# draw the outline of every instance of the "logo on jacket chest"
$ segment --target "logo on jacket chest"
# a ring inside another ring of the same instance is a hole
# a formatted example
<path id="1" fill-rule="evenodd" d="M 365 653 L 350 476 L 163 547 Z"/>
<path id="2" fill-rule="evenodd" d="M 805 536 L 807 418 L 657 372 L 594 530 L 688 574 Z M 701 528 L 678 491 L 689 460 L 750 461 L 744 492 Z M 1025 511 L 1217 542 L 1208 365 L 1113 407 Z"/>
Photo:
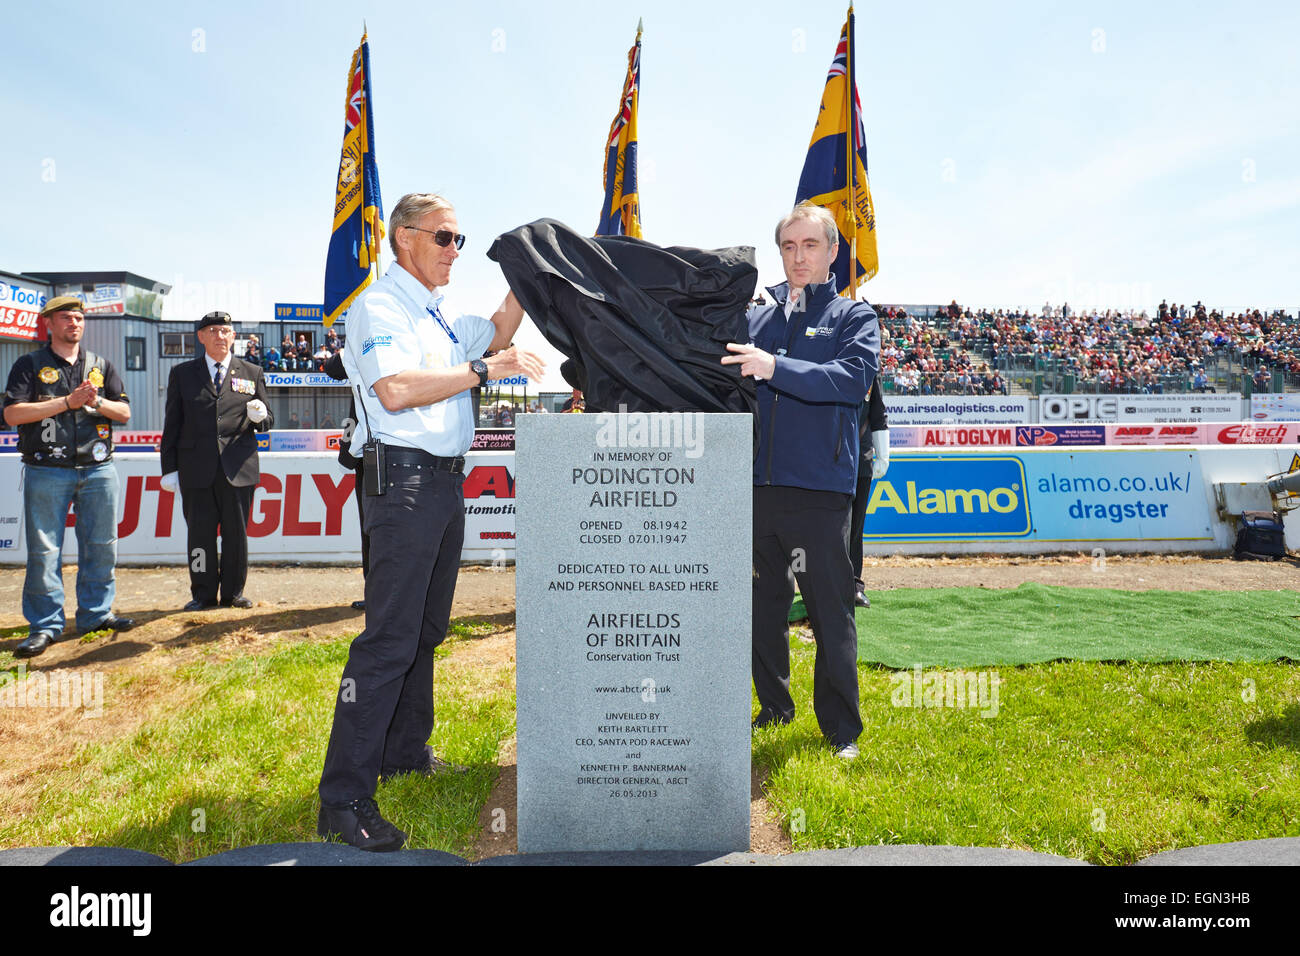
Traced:
<path id="1" fill-rule="evenodd" d="M 811 326 L 804 329 L 804 334 L 806 338 L 830 337 L 834 333 L 834 328 L 823 326 Z"/>

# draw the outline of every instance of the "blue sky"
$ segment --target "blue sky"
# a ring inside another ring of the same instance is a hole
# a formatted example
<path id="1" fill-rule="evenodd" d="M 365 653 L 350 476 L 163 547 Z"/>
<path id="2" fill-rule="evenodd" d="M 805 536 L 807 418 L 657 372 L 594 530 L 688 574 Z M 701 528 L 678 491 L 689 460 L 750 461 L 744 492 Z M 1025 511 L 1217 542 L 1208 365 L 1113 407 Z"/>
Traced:
<path id="1" fill-rule="evenodd" d="M 640 124 L 641 198 L 646 238 L 664 244 L 757 246 L 762 284 L 782 279 L 771 226 L 791 203 L 845 6 L 842 2 L 458 3 L 48 3 L 9 10 L 3 70 L 9 135 L 0 159 L 10 221 L 0 238 L 0 270 L 125 268 L 177 286 L 169 318 L 215 303 L 260 319 L 276 301 L 318 302 L 340 143 L 347 67 L 365 18 L 371 41 L 378 160 L 386 208 L 406 191 L 440 191 L 452 198 L 468 241 L 448 297 L 464 311 L 490 311 L 505 290 L 499 271 L 484 255 L 494 235 L 543 215 L 593 230 L 601 197 L 602 150 L 639 16 L 645 20 Z M 1300 308 L 1300 8 L 1290 3 L 996 3 L 858 4 L 859 87 L 864 106 L 882 268 L 866 290 L 873 301 L 1033 305 L 1151 307 L 1163 297 L 1221 305 Z"/>

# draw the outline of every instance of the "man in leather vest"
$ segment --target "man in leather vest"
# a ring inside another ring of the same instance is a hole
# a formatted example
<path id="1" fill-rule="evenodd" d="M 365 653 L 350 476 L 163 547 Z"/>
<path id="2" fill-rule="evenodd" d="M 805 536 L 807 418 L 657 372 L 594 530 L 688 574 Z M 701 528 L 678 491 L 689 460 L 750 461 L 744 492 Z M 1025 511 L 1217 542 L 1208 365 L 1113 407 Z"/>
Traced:
<path id="1" fill-rule="evenodd" d="M 70 505 L 75 504 L 78 553 L 76 625 L 80 634 L 102 629 L 129 630 L 135 622 L 113 614 L 117 531 L 118 474 L 112 460 L 112 422 L 126 423 L 131 415 L 120 377 L 110 362 L 80 347 L 85 327 L 84 305 L 73 295 L 50 299 L 41 311 L 49 329 L 49 345 L 19 358 L 11 370 L 4 398 L 4 422 L 17 428 L 24 469 L 23 490 L 27 560 L 22 609 L 29 626 L 29 636 L 14 648 L 16 658 L 35 657 L 61 636 L 65 623 L 61 561 L 65 527 Z"/>
<path id="2" fill-rule="evenodd" d="M 196 332 L 206 354 L 174 367 L 169 377 L 161 450 L 162 488 L 180 492 L 187 525 L 187 549 L 192 599 L 183 609 L 193 611 L 221 605 L 246 608 L 253 604 L 243 593 L 247 575 L 247 522 L 260 473 L 255 431 L 264 431 L 274 426 L 261 368 L 232 354 L 234 335 L 232 319 L 226 312 L 210 312 L 196 323 Z M 221 557 L 217 556 L 218 525 L 221 530 Z"/>

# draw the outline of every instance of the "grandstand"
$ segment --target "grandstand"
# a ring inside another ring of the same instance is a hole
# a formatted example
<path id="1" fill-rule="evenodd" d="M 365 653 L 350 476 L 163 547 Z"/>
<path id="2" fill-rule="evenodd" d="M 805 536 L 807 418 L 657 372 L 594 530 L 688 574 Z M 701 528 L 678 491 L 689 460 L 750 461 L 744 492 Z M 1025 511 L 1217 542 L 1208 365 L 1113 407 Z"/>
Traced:
<path id="1" fill-rule="evenodd" d="M 1300 390 L 1300 320 L 1280 310 L 1265 314 L 1256 308 L 1229 313 L 1201 305 L 1162 304 L 1154 318 L 1143 312 L 1096 311 L 1072 312 L 1068 305 L 1032 311 L 961 307 L 954 300 L 949 306 L 878 306 L 882 321 L 881 382 L 887 394 L 913 395 L 952 394 L 1135 393 L 1238 392 L 1244 394 Z"/>

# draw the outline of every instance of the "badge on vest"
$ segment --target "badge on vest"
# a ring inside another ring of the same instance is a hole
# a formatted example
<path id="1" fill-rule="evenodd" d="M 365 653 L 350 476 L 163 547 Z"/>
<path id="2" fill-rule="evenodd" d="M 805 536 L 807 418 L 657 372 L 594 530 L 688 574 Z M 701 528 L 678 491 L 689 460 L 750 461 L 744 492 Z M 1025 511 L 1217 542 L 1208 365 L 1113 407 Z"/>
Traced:
<path id="1" fill-rule="evenodd" d="M 241 393 L 251 395 L 255 395 L 255 385 L 253 381 L 236 377 L 231 377 L 230 382 L 232 390 Z"/>
<path id="2" fill-rule="evenodd" d="M 111 434 L 111 426 L 107 424 L 97 424 L 96 427 L 97 434 L 99 438 L 106 439 L 110 438 Z"/>
<path id="3" fill-rule="evenodd" d="M 45 366 L 38 372 L 38 377 L 43 384 L 52 384 L 58 381 L 59 375 L 58 371 L 54 367 Z"/>
<path id="4" fill-rule="evenodd" d="M 91 453 L 95 461 L 103 462 L 108 456 L 108 447 L 106 443 L 102 441 L 97 441 L 92 444 Z"/>
<path id="5" fill-rule="evenodd" d="M 98 367 L 93 367 L 89 372 L 87 377 L 91 384 L 97 388 L 102 388 L 104 384 L 104 377 L 102 372 Z"/>

